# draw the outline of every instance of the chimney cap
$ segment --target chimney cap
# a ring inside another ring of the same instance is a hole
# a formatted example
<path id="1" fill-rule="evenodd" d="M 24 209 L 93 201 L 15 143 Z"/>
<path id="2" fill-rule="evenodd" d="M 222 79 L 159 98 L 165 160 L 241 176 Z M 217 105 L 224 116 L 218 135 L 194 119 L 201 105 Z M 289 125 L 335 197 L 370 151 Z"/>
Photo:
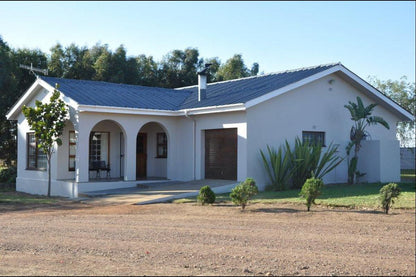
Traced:
<path id="1" fill-rule="evenodd" d="M 209 68 L 212 64 L 210 63 L 206 63 L 205 66 L 206 67 L 199 72 L 198 71 L 198 75 L 206 75 Z"/>

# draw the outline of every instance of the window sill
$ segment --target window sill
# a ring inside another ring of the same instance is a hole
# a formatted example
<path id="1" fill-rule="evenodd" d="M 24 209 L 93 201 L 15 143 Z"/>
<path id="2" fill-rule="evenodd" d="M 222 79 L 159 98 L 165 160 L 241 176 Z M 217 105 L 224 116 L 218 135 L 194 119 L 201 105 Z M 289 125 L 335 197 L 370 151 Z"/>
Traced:
<path id="1" fill-rule="evenodd" d="M 167 156 L 156 156 L 155 159 L 167 159 Z"/>
<path id="2" fill-rule="evenodd" d="M 45 171 L 48 169 L 44 168 L 38 168 L 40 169 L 36 168 L 27 168 L 24 170 L 33 171 Z"/>

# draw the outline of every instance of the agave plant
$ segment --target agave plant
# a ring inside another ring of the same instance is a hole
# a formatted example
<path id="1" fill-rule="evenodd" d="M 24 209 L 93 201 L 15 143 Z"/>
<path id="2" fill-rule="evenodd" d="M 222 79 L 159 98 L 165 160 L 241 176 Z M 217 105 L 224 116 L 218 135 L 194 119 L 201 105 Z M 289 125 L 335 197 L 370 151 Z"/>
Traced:
<path id="1" fill-rule="evenodd" d="M 276 190 L 282 190 L 286 189 L 286 185 L 292 181 L 292 186 L 296 188 L 301 188 L 307 179 L 313 176 L 317 178 L 321 179 L 344 160 L 336 154 L 338 149 L 336 146 L 331 143 L 327 148 L 326 152 L 322 154 L 322 146 L 317 144 L 311 144 L 308 142 L 303 142 L 297 137 L 295 140 L 295 145 L 293 151 L 286 140 L 284 146 L 280 146 L 277 151 L 273 147 L 267 146 L 268 157 L 260 150 L 265 169 L 269 177 L 272 187 Z"/>
<path id="2" fill-rule="evenodd" d="M 290 147 L 286 140 L 285 147 L 285 152 L 282 146 L 279 146 L 277 152 L 274 148 L 267 145 L 267 152 L 268 156 L 266 156 L 261 149 L 260 152 L 265 168 L 271 183 L 272 188 L 275 190 L 284 190 L 290 179 L 293 172 L 291 161 Z"/>
<path id="3" fill-rule="evenodd" d="M 331 143 L 327 148 L 327 149 L 322 155 L 322 146 L 319 144 L 312 144 L 308 142 L 303 142 L 297 137 L 295 140 L 295 146 L 291 156 L 292 158 L 291 163 L 295 165 L 292 178 L 293 180 L 293 187 L 298 188 L 302 187 L 306 180 L 314 176 L 319 179 L 321 179 L 339 165 L 344 160 L 336 154 L 338 149 L 339 148 Z"/>
<path id="4" fill-rule="evenodd" d="M 348 156 L 350 155 L 350 151 L 354 146 L 354 155 L 352 159 L 348 163 L 348 180 L 349 184 L 354 183 L 354 178 L 356 174 L 356 170 L 358 159 L 358 153 L 361 147 L 361 141 L 370 135 L 366 129 L 369 125 L 375 125 L 380 124 L 389 130 L 389 125 L 382 117 L 378 116 L 372 116 L 373 109 L 378 105 L 376 104 L 371 104 L 365 107 L 360 97 L 357 96 L 357 103 L 349 101 L 349 105 L 344 105 L 349 111 L 354 124 L 351 128 L 350 133 L 350 143 L 347 145 L 346 150 Z"/>

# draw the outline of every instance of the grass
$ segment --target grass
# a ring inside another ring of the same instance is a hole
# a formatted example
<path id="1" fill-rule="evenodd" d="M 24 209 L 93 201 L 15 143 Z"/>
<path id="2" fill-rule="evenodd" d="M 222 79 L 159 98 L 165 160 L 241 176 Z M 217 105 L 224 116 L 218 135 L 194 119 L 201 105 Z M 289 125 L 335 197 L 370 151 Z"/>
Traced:
<path id="1" fill-rule="evenodd" d="M 415 170 L 411 169 L 403 169 L 405 170 L 401 170 L 401 179 L 402 181 L 406 181 L 415 182 L 416 177 L 416 173 Z"/>
<path id="2" fill-rule="evenodd" d="M 23 205 L 34 204 L 52 204 L 56 202 L 57 202 L 57 200 L 53 198 L 49 198 L 44 196 L 32 195 L 23 193 L 15 192 L 14 190 L 8 189 L 0 189 L 0 205 L 3 204 Z"/>
<path id="3" fill-rule="evenodd" d="M 379 197 L 379 189 L 386 184 L 374 183 L 367 183 L 365 184 L 356 184 L 352 185 L 344 184 L 329 185 L 325 186 L 321 194 L 316 201 L 317 205 L 322 205 L 336 207 L 361 208 L 380 208 Z M 285 191 L 271 192 L 273 191 L 260 192 L 249 202 L 254 203 L 303 203 L 306 201 L 299 197 L 299 190 L 287 190 Z M 401 194 L 393 206 L 394 208 L 415 209 L 415 183 L 408 182 L 406 183 L 399 183 L 399 187 L 401 188 Z M 216 198 L 216 202 L 230 202 L 229 194 L 219 194 Z M 179 199 L 174 201 L 174 203 L 179 203 L 196 202 L 196 198 L 186 198 L 184 199 Z"/>

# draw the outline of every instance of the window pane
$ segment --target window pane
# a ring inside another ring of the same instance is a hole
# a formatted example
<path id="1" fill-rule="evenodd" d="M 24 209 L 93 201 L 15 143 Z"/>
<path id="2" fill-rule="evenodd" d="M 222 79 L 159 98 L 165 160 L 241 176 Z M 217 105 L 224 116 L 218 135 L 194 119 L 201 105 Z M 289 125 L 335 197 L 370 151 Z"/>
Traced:
<path id="1" fill-rule="evenodd" d="M 74 133 L 74 131 L 70 131 L 69 134 L 69 143 L 76 143 L 75 131 Z"/>
<path id="2" fill-rule="evenodd" d="M 70 145 L 69 148 L 69 155 L 76 155 L 76 145 Z"/>
<path id="3" fill-rule="evenodd" d="M 315 132 L 303 131 L 302 134 L 302 139 L 304 143 L 317 144 L 323 146 L 325 145 L 325 132 Z"/>
<path id="4" fill-rule="evenodd" d="M 40 169 L 46 169 L 47 167 L 47 162 L 46 153 L 45 155 L 41 149 L 38 149 L 37 164 L 37 168 Z"/>
<path id="5" fill-rule="evenodd" d="M 75 167 L 75 159 L 76 158 L 73 157 L 69 158 L 69 167 L 70 169 L 74 169 Z"/>

